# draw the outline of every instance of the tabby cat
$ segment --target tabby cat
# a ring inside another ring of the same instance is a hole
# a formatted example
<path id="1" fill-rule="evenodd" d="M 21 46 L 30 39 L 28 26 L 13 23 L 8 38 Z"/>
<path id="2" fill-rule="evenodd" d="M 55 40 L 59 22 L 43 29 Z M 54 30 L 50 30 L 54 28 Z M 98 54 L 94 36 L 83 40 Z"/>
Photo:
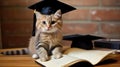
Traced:
<path id="1" fill-rule="evenodd" d="M 61 52 L 62 48 L 61 44 L 62 36 L 61 27 L 62 29 L 62 17 L 61 10 L 58 10 L 54 13 L 56 14 L 48 15 L 43 15 L 40 13 L 36 11 L 34 11 L 36 15 L 37 20 L 36 23 L 36 33 L 34 38 L 33 36 L 30 40 L 29 48 L 31 53 L 31 54 L 35 54 L 34 53 L 38 55 L 41 60 L 41 61 L 45 61 L 49 60 L 49 55 L 53 54 L 52 55 L 55 57 L 53 58 L 58 58 L 62 57 L 62 53 Z"/>
<path id="2" fill-rule="evenodd" d="M 41 61 L 46 61 L 50 59 L 49 56 L 52 55 L 53 55 L 53 57 L 57 59 L 62 57 L 62 48 L 61 44 L 62 38 L 62 30 L 61 32 L 63 22 L 62 21 L 62 17 L 61 10 L 57 10 L 54 14 L 48 15 L 44 15 L 39 12 L 35 10 L 34 12 L 36 16 L 36 32 L 35 36 L 31 37 L 30 40 L 28 50 L 29 48 L 29 54 L 34 56 L 32 57 L 35 58 L 40 58 Z"/>

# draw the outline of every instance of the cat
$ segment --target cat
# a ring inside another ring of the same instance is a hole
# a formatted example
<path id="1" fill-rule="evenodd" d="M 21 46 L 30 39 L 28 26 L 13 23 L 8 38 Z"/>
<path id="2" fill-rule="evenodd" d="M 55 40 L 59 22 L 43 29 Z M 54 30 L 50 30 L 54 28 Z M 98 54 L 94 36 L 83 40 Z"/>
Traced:
<path id="1" fill-rule="evenodd" d="M 54 55 L 52 56 L 56 59 L 58 59 L 62 57 L 62 47 L 63 49 L 62 44 L 61 42 L 63 37 L 62 34 L 62 24 L 63 26 L 62 15 L 61 10 L 57 10 L 54 14 L 48 15 L 44 15 L 39 12 L 35 10 L 34 11 L 34 12 L 36 16 L 36 33 L 34 37 L 33 35 L 30 39 L 28 49 L 29 54 L 32 55 L 33 58 L 40 58 L 41 61 L 47 61 L 49 60 L 51 55 Z M 21 50 L 24 51 L 26 50 Z"/>
<path id="2" fill-rule="evenodd" d="M 36 16 L 37 21 L 36 22 L 36 32 L 35 36 L 30 39 L 29 49 L 30 49 L 31 54 L 35 54 L 34 53 L 38 55 L 41 61 L 45 61 L 49 60 L 49 55 L 53 54 L 51 55 L 55 56 L 53 57 L 57 59 L 62 57 L 62 50 L 61 52 L 62 48 L 61 44 L 62 38 L 62 31 L 61 31 L 63 23 L 62 21 L 62 17 L 61 10 L 58 10 L 54 13 L 56 14 L 47 15 L 43 15 L 39 12 L 35 11 L 34 12 Z"/>

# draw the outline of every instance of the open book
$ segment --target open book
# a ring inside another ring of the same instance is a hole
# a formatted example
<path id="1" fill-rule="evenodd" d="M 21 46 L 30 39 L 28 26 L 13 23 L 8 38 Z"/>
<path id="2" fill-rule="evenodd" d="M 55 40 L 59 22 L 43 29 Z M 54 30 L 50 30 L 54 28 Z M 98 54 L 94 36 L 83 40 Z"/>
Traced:
<path id="1" fill-rule="evenodd" d="M 103 50 L 86 50 L 78 48 L 71 48 L 67 49 L 64 53 L 63 57 L 59 59 L 54 59 L 51 55 L 51 60 L 45 62 L 41 62 L 38 58 L 36 61 L 37 63 L 41 64 L 46 67 L 79 67 L 74 65 L 80 65 L 80 63 L 85 65 L 89 65 L 89 67 L 92 67 L 92 65 L 95 65 L 99 63 L 99 62 L 107 59 L 110 58 L 111 54 L 115 51 L 111 50 L 107 51 Z"/>

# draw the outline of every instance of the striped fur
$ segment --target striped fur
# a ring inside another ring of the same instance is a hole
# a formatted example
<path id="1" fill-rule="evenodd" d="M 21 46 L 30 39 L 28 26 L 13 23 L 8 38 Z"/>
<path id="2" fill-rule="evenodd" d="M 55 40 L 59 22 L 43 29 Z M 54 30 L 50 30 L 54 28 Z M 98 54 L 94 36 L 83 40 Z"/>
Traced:
<path id="1" fill-rule="evenodd" d="M 49 55 L 53 55 L 55 57 L 53 58 L 58 58 L 62 57 L 62 49 L 61 45 L 62 37 L 62 32 L 61 32 L 63 21 L 62 23 L 62 18 L 61 11 L 59 10 L 57 10 L 55 14 L 49 15 L 43 15 L 40 13 L 36 11 L 35 12 L 37 20 L 36 23 L 36 32 L 35 36 L 31 38 L 29 46 L 30 52 L 33 52 L 30 54 L 38 54 L 39 57 L 41 61 L 45 61 L 49 60 Z"/>

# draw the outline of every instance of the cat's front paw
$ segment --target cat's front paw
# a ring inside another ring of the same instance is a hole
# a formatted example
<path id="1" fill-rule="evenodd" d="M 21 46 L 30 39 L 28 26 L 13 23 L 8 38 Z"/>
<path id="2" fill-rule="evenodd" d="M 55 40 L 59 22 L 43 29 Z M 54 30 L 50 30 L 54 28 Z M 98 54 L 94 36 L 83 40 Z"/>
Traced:
<path id="1" fill-rule="evenodd" d="M 62 53 L 57 53 L 52 56 L 56 59 L 58 59 L 62 57 Z"/>
<path id="2" fill-rule="evenodd" d="M 43 62 L 50 60 L 49 59 L 49 58 L 46 54 L 45 56 L 43 56 L 39 59 Z"/>
<path id="3" fill-rule="evenodd" d="M 61 52 L 62 48 L 60 47 L 56 47 L 52 52 L 54 58 L 57 59 L 61 58 L 62 56 L 62 50 Z"/>
<path id="4" fill-rule="evenodd" d="M 39 53 L 39 57 L 42 62 L 48 61 L 49 59 L 49 57 L 47 51 L 42 47 L 41 46 Z"/>

